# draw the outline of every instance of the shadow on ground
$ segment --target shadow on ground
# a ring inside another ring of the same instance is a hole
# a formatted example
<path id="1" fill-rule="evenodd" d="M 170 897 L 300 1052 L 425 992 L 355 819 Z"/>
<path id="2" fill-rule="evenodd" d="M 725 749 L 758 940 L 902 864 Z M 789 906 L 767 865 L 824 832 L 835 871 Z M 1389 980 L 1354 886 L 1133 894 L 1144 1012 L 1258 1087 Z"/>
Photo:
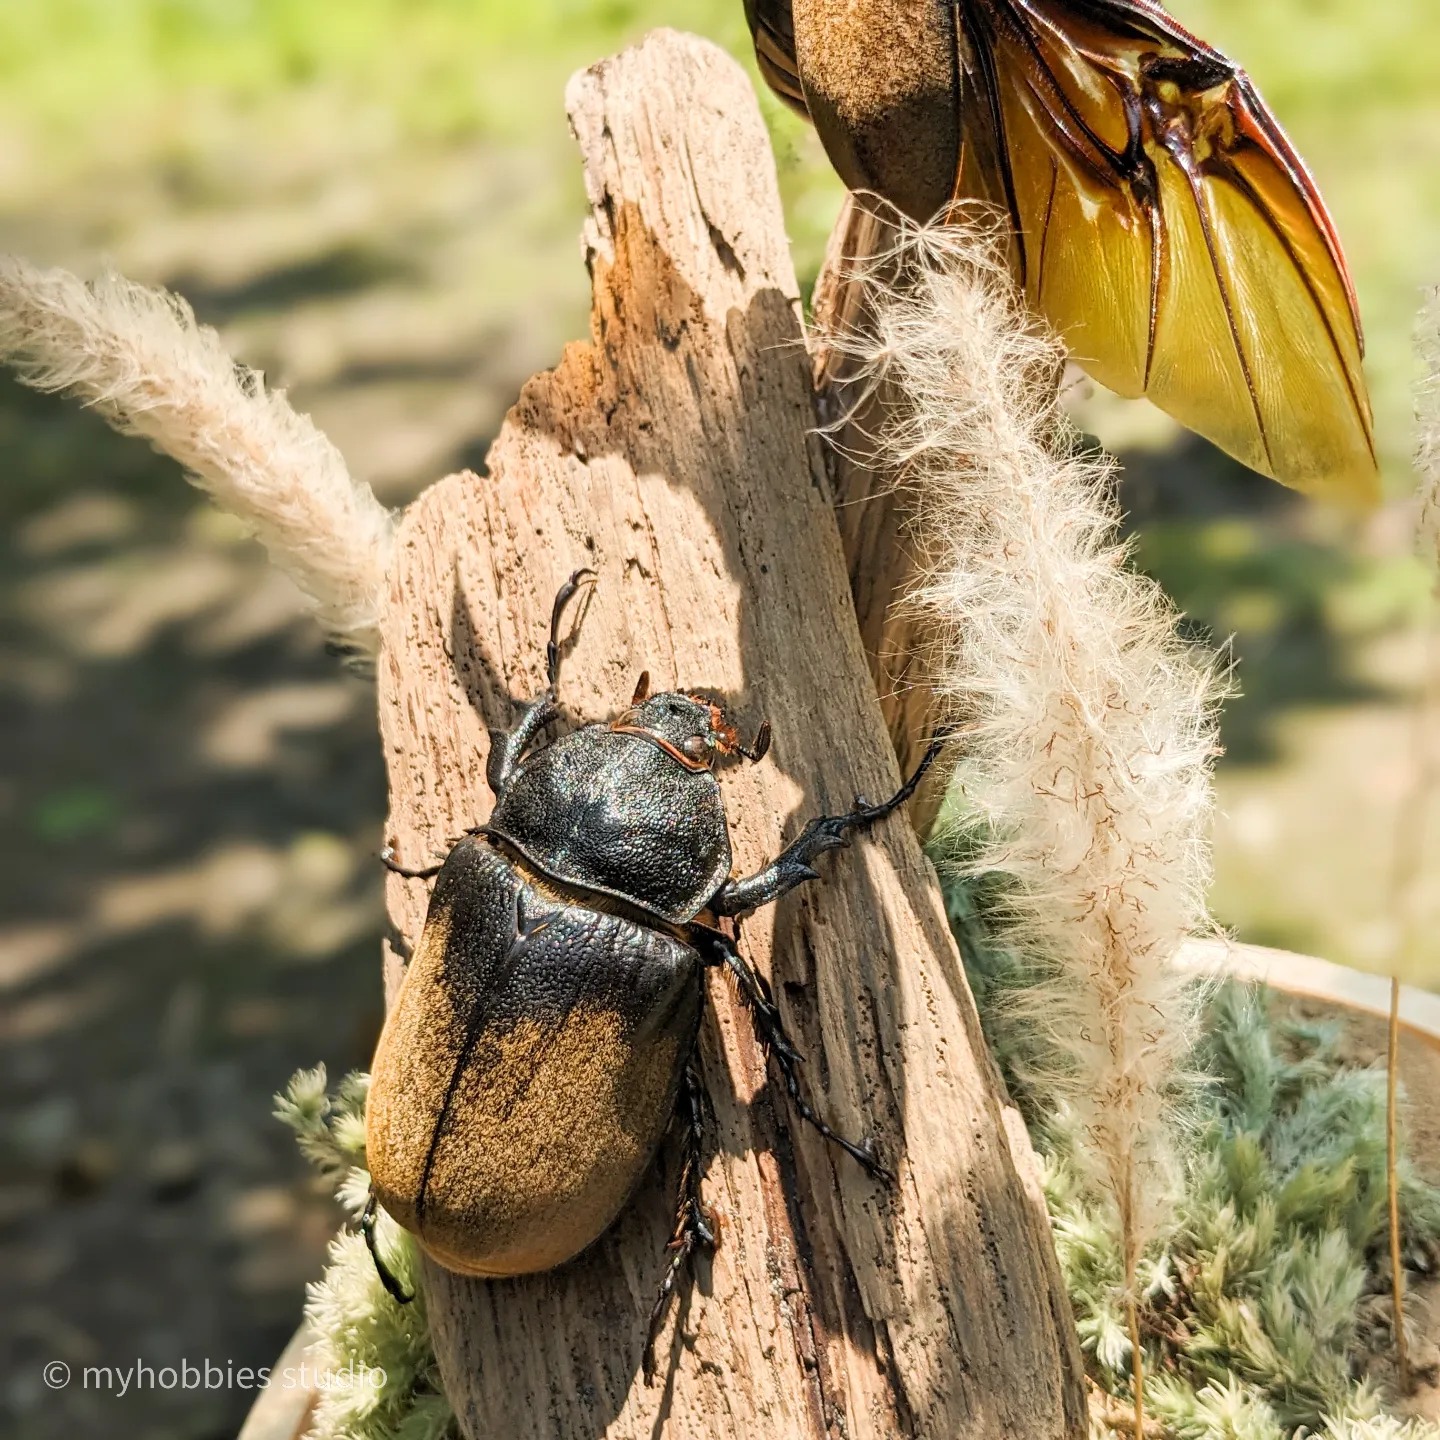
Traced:
<path id="1" fill-rule="evenodd" d="M 286 1339 L 335 1217 L 268 1113 L 270 1095 L 296 1066 L 324 1061 L 337 1071 L 364 1063 L 380 1012 L 377 954 L 381 890 L 372 866 L 384 793 L 368 683 L 341 674 L 297 609 L 296 597 L 243 539 L 216 520 L 170 464 L 106 433 L 93 418 L 6 385 L 0 396 L 10 487 L 0 537 L 4 627 L 0 682 L 5 901 L 0 929 L 0 1069 L 5 1145 L 3 1264 L 14 1300 L 5 1308 L 8 1433 L 232 1434 L 246 1401 L 242 1391 L 139 1389 L 122 1398 L 83 1384 L 84 1366 L 221 1362 L 267 1366 Z M 41 1367 L 53 1359 L 70 1364 L 73 1380 L 62 1394 L 46 1392 Z"/>
<path id="2" fill-rule="evenodd" d="M 1346 533 L 1299 495 L 1264 481 L 1195 436 L 1183 436 L 1165 452 L 1128 456 L 1122 494 L 1140 565 L 1160 582 L 1184 612 L 1190 632 L 1225 649 L 1235 662 L 1236 692 L 1223 713 L 1223 736 L 1228 766 L 1273 764 L 1279 757 L 1277 725 L 1297 706 L 1339 706 L 1397 698 L 1396 688 L 1365 672 L 1365 650 L 1378 628 L 1394 624 L 1413 597 L 1413 576 L 1386 566 L 1388 558 L 1364 553 Z"/>
<path id="3" fill-rule="evenodd" d="M 367 1063 L 382 1013 L 379 961 L 383 906 L 378 863 L 385 790 L 370 681 L 346 673 L 326 651 L 291 585 L 163 459 L 64 400 L 36 395 L 0 378 L 0 835 L 0 1264 L 8 1280 L 0 1347 L 11 1358 L 0 1386 L 0 1428 L 17 1440 L 83 1433 L 207 1440 L 233 1435 L 253 1396 L 245 1389 L 134 1381 L 122 1398 L 120 1373 L 133 1364 L 269 1366 L 298 1322 L 304 1283 L 318 1276 L 338 1215 L 270 1113 L 270 1098 L 296 1068 L 323 1062 L 336 1074 Z M 0 213 L 0 245 L 94 272 L 107 251 L 126 272 L 188 292 L 203 320 L 222 323 L 232 350 L 295 391 L 389 503 L 400 503 L 484 446 L 525 376 L 554 357 L 575 319 L 563 293 L 539 322 L 518 312 L 533 285 L 475 301 L 476 274 L 494 281 L 494 231 L 476 222 L 515 193 L 500 167 L 471 152 L 364 176 L 382 200 L 397 185 L 427 186 L 438 164 L 469 176 L 469 191 L 445 188 L 449 209 L 385 231 L 384 246 L 292 218 L 265 233 L 288 237 L 249 258 L 224 245 L 226 215 L 147 216 L 140 230 L 97 246 L 105 209 L 36 227 Z M 571 228 L 552 242 L 584 288 Z M 70 1366 L 70 1384 L 49 1389 L 41 1372 L 50 1360 Z M 84 1378 L 88 1366 L 113 1367 L 114 1379 Z"/>

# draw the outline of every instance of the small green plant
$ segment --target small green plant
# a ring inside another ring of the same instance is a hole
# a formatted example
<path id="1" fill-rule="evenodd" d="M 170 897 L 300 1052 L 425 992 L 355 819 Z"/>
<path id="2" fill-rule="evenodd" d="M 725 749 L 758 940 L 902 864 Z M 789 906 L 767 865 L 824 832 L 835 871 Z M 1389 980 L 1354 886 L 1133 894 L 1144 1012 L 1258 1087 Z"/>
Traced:
<path id="1" fill-rule="evenodd" d="M 1388 1350 L 1391 1319 L 1386 1251 L 1385 1075 L 1379 1066 L 1358 1067 L 1342 1059 L 1341 1026 L 1274 1017 L 1265 991 L 1226 983 L 1210 994 L 1191 1068 L 1201 1078 L 1186 1109 L 1182 1183 L 1171 1222 L 1146 1250 L 1140 1268 L 1140 1328 L 1146 1356 L 1146 1411 L 1174 1440 L 1359 1440 L 1363 1437 L 1435 1437 L 1439 1428 L 1386 1415 L 1383 1395 L 1364 1375 L 1364 1357 Z M 1104 1394 L 1129 1401 L 1131 1341 L 1123 1307 L 1124 1273 L 1113 1204 L 1076 1162 L 1083 1135 L 1065 1101 L 1044 1089 L 1040 1038 L 1013 1002 L 1029 985 L 1024 969 L 986 944 L 985 911 L 1003 902 L 1004 882 L 992 875 L 983 891 L 951 886 L 949 898 L 989 1040 L 1024 1111 L 1045 1168 L 1045 1188 L 1058 1252 L 1091 1378 Z M 1431 1270 L 1440 1244 L 1440 1191 L 1402 1170 L 1401 1193 L 1406 1265 Z M 1116 1406 L 1117 1434 L 1129 1418 Z"/>
<path id="2" fill-rule="evenodd" d="M 403 1307 L 386 1294 L 361 1236 L 345 1228 L 331 1242 L 325 1275 L 307 1289 L 306 1317 L 315 1336 L 308 1358 L 313 1369 L 322 1376 L 380 1376 L 374 1384 L 322 1385 L 306 1440 L 448 1440 L 457 1435 L 453 1414 L 441 1388 L 428 1327 L 416 1249 L 406 1234 L 382 1213 L 377 1217 L 376 1240 L 387 1266 L 416 1298 Z M 297 1073 L 276 1100 L 275 1115 L 295 1133 L 302 1152 L 333 1185 L 344 1210 L 357 1219 L 366 1204 L 371 1180 L 364 1166 L 364 1107 L 370 1077 L 355 1072 L 345 1077 L 331 1094 L 324 1066 Z"/>

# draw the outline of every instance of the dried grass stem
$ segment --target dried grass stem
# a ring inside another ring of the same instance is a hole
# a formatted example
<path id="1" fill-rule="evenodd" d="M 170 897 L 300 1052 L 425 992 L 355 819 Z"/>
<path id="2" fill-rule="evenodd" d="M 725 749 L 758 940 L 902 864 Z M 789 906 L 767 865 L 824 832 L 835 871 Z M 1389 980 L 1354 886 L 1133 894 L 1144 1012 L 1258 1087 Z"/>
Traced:
<path id="1" fill-rule="evenodd" d="M 1133 1304 L 1140 1256 L 1172 1193 L 1171 1114 L 1181 1067 L 1195 1034 L 1196 996 L 1169 962 L 1184 939 L 1209 928 L 1205 903 L 1217 684 L 1213 657 L 1177 636 L 1177 614 L 1156 584 L 1133 569 L 1119 535 L 1111 468 L 1080 453 L 1055 403 L 1059 348 L 1028 323 L 988 234 L 972 227 L 901 229 L 898 249 L 851 283 L 869 284 L 864 331 L 825 337 L 856 366 L 863 397 L 892 396 L 870 458 L 912 486 L 922 577 L 909 599 L 935 641 L 928 670 L 947 720 L 963 728 L 956 782 L 981 839 L 968 835 L 961 862 L 966 873 L 1002 872 L 1010 878 L 1003 940 L 1034 967 L 1022 1004 L 1058 1063 L 1035 1081 L 1057 1105 L 1068 1107 L 1085 1142 L 1080 1160 L 1113 1199 Z M 1132 1312 L 1138 1416 L 1141 1393 L 1138 1326 Z"/>

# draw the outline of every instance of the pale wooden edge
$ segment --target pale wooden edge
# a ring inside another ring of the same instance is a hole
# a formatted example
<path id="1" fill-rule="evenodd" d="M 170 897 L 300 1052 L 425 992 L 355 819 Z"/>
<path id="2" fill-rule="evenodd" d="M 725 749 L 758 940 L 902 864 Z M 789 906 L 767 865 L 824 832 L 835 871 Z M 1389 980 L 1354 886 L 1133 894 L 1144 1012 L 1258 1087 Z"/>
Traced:
<path id="1" fill-rule="evenodd" d="M 1391 980 L 1387 977 L 1359 971 L 1330 961 L 1281 949 L 1224 940 L 1195 940 L 1188 941 L 1174 959 L 1177 967 L 1188 972 L 1264 983 L 1288 994 L 1329 1002 L 1383 1018 L 1389 1016 Z M 1440 1050 L 1440 996 L 1402 983 L 1400 991 L 1400 1023 L 1403 1029 Z"/>
<path id="2" fill-rule="evenodd" d="M 310 1376 L 304 1385 L 286 1386 L 277 1382 L 267 1385 L 253 1404 L 237 1436 L 237 1440 L 300 1440 L 308 1429 L 318 1392 L 313 1372 L 307 1367 L 300 1372 Z M 303 1320 L 271 1368 L 272 1383 L 288 1370 L 300 1369 L 316 1337 L 308 1322 Z"/>

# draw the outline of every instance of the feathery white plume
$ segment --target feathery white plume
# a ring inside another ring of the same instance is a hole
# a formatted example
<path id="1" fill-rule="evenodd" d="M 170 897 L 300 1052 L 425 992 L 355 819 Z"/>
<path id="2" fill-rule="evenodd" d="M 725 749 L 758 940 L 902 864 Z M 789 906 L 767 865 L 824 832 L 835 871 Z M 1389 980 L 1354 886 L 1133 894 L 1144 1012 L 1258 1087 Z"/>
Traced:
<path id="1" fill-rule="evenodd" d="M 1420 313 L 1417 324 L 1417 349 L 1421 370 L 1415 393 L 1417 436 L 1415 459 L 1419 488 L 1418 538 L 1422 559 L 1440 574 L 1440 286 L 1431 291 Z"/>
<path id="2" fill-rule="evenodd" d="M 123 433 L 140 436 L 185 467 L 191 480 L 252 530 L 273 559 L 307 594 L 320 621 L 343 645 L 373 654 L 376 619 L 393 539 L 393 519 L 368 487 L 352 480 L 338 451 L 309 419 L 294 412 L 281 391 L 267 392 L 259 375 L 234 364 L 213 328 L 199 326 L 184 300 L 109 273 L 88 284 L 63 269 L 41 270 L 17 257 L 0 256 L 0 358 L 34 389 L 73 393 Z"/>
<path id="3" fill-rule="evenodd" d="M 864 394 L 886 397 L 871 461 L 892 472 L 915 493 L 914 535 L 924 574 L 910 599 L 935 641 L 928 672 L 963 756 L 954 782 L 983 823 L 979 852 L 966 854 L 966 869 L 1011 876 L 1006 943 L 1035 965 L 1025 1007 L 1064 1061 L 1059 1098 L 1073 1109 L 1086 1137 L 1093 1176 L 1115 1197 L 1129 1277 L 1169 1191 L 1169 1123 L 1177 1071 L 1194 1038 L 1196 996 L 1169 961 L 1189 935 L 1207 929 L 1208 839 L 1217 691 L 1213 658 L 1177 637 L 1175 611 L 1157 585 L 1132 569 L 1119 539 L 1111 467 L 1078 454 L 1054 399 L 1062 353 L 1025 318 L 994 244 L 974 227 L 901 227 L 897 247 L 857 279 L 870 287 L 864 333 L 825 337 L 858 365 Z"/>

